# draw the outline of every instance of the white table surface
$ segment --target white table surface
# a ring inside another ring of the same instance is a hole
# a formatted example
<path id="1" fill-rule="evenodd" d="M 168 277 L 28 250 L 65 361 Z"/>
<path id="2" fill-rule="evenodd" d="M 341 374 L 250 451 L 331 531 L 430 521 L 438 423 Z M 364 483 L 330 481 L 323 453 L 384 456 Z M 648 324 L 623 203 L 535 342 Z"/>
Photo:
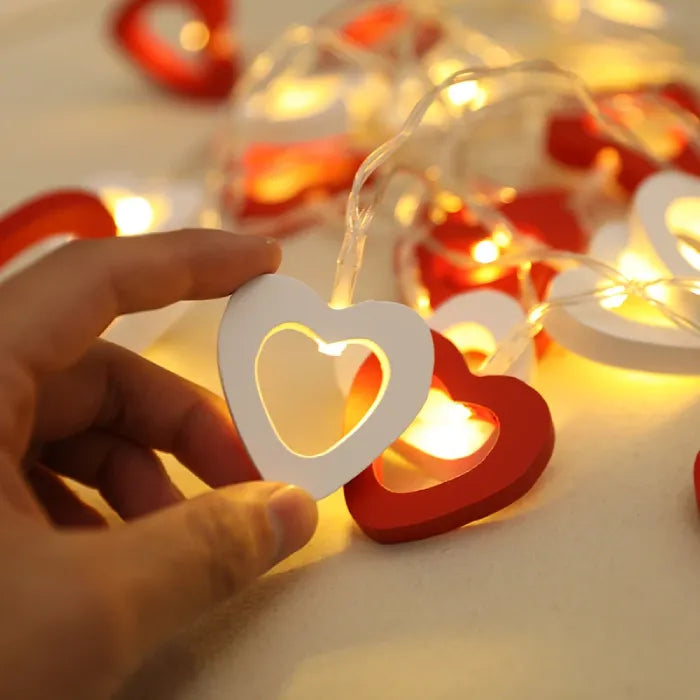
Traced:
<path id="1" fill-rule="evenodd" d="M 541 365 L 536 384 L 550 404 L 557 430 L 557 446 L 548 471 L 526 499 L 486 522 L 426 541 L 390 548 L 366 540 L 349 517 L 340 492 L 322 502 L 319 529 L 311 544 L 194 630 L 189 631 L 147 664 L 123 692 L 123 700 L 204 700 L 417 699 L 564 700 L 606 698 L 695 700 L 698 696 L 697 658 L 700 647 L 700 519 L 693 501 L 692 462 L 700 446 L 700 379 L 649 375 L 603 367 L 555 348 Z M 144 175 L 165 173 L 187 162 L 217 122 L 217 110 L 188 106 L 161 95 L 141 83 L 103 41 L 104 3 L 65 0 L 50 21 L 5 33 L 1 25 L 0 204 L 3 208 L 45 187 L 78 183 L 101 171 L 127 170 Z M 148 355 L 156 361 L 218 392 L 215 338 L 223 301 L 198 304 Z M 313 390 L 314 420 L 303 421 L 294 400 L 308 361 L 295 352 L 286 364 L 279 357 L 271 365 L 272 397 L 287 428 L 310 441 L 326 439 L 343 406 L 326 367 L 326 383 Z M 327 235 L 302 237 L 286 245 L 283 271 L 306 280 L 324 295 L 329 292 L 338 241 Z M 246 0 L 241 8 L 245 36 L 256 39 L 272 36 L 291 20 L 309 20 L 325 9 L 319 0 L 290 3 Z M 370 240 L 359 296 L 385 298 L 393 296 L 390 241 Z M 189 494 L 202 490 L 202 485 L 171 461 L 173 476 Z"/>

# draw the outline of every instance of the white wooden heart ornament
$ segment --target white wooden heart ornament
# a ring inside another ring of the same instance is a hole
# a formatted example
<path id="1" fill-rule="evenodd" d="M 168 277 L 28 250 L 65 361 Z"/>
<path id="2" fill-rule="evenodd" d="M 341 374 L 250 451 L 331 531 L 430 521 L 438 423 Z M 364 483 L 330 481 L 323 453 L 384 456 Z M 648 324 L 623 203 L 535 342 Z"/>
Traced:
<path id="1" fill-rule="evenodd" d="M 700 224 L 700 178 L 677 171 L 668 171 L 649 177 L 640 186 L 635 196 L 630 215 L 630 229 L 629 250 L 644 261 L 657 278 L 672 277 L 700 277 Z M 700 322 L 700 296 L 688 290 L 673 290 L 673 306 L 687 318 Z M 698 243 L 696 247 L 679 241 L 677 234 L 684 234 Z"/>
<path id="2" fill-rule="evenodd" d="M 445 301 L 426 320 L 429 327 L 447 337 L 461 352 L 478 351 L 489 357 L 514 329 L 525 321 L 525 314 L 517 301 L 510 296 L 494 290 L 475 290 L 456 295 Z M 358 345 L 348 347 L 335 364 L 337 382 L 344 395 L 348 394 L 356 373 L 367 355 L 367 349 Z M 530 342 L 526 349 L 506 373 L 527 383 L 531 381 L 535 365 L 534 343 Z"/>
<path id="3" fill-rule="evenodd" d="M 700 254 L 687 258 L 679 252 L 677 235 L 673 232 L 684 225 L 693 226 L 700 236 L 700 178 L 682 172 L 668 171 L 651 176 L 642 183 L 635 194 L 630 221 L 630 236 L 629 247 L 650 261 L 659 272 L 659 277 L 671 275 L 679 277 L 686 276 L 697 277 L 700 272 Z"/>
<path id="4" fill-rule="evenodd" d="M 319 499 L 331 494 L 367 467 L 408 427 L 425 403 L 432 380 L 434 353 L 430 330 L 420 316 L 407 307 L 389 302 L 368 301 L 343 309 L 332 309 L 311 289 L 297 280 L 280 275 L 264 275 L 248 283 L 232 295 L 222 319 L 219 335 L 219 366 L 223 388 L 233 418 L 244 445 L 263 478 L 298 485 Z M 376 400 L 362 421 L 324 453 L 308 456 L 293 452 L 277 434 L 260 393 L 258 363 L 263 346 L 269 338 L 283 330 L 296 330 L 325 345 L 364 344 L 379 358 L 383 374 L 382 384 Z"/>
<path id="5" fill-rule="evenodd" d="M 572 351 L 599 362 L 630 369 L 679 374 L 700 374 L 700 337 L 671 325 L 653 325 L 624 317 L 595 300 L 574 305 L 554 307 L 544 316 L 544 328 L 556 342 Z M 599 286 L 601 277 L 584 266 L 558 274 L 552 282 L 549 295 L 552 299 L 585 293 Z M 628 246 L 628 228 L 625 223 L 604 226 L 593 241 L 591 255 L 614 265 Z"/>

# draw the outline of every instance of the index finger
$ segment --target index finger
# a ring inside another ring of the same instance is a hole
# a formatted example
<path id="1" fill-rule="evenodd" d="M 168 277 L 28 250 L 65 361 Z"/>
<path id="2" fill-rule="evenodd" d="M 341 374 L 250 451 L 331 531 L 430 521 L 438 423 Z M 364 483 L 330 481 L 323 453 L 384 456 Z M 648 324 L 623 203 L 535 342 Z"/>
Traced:
<path id="1" fill-rule="evenodd" d="M 280 261 L 279 247 L 269 240 L 212 230 L 186 230 L 175 232 L 106 240 L 85 240 L 69 243 L 0 286 L 0 326 L 3 330 L 0 346 L 34 374 L 61 370 L 77 361 L 94 339 L 119 315 L 158 308 L 181 300 L 213 298 L 228 295 L 244 283 L 261 274 L 275 271 Z"/>

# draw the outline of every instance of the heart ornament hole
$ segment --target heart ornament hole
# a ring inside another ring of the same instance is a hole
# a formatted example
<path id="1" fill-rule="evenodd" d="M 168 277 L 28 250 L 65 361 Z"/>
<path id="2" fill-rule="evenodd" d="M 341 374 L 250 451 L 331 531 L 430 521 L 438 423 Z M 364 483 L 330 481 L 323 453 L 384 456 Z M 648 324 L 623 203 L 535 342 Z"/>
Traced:
<path id="1" fill-rule="evenodd" d="M 386 367 L 388 361 L 381 350 L 363 342 L 348 340 L 327 344 L 308 328 L 294 323 L 272 329 L 261 346 L 256 362 L 256 377 L 265 411 L 277 438 L 292 452 L 303 457 L 314 457 L 330 451 L 340 440 L 348 438 L 343 432 L 342 401 L 335 380 L 336 366 L 346 353 L 360 352 L 363 356 L 374 355 L 382 368 Z M 389 379 L 383 368 L 383 379 Z M 365 416 L 360 416 L 358 425 Z M 291 366 L 296 370 L 289 372 Z"/>
<path id="2" fill-rule="evenodd" d="M 454 401 L 443 386 L 434 386 L 430 391 L 427 400 L 417 417 L 402 435 L 384 454 L 381 463 L 374 466 L 377 479 L 388 490 L 401 493 L 426 489 L 459 477 L 481 464 L 496 443 L 499 432 L 498 417 L 487 407 Z"/>

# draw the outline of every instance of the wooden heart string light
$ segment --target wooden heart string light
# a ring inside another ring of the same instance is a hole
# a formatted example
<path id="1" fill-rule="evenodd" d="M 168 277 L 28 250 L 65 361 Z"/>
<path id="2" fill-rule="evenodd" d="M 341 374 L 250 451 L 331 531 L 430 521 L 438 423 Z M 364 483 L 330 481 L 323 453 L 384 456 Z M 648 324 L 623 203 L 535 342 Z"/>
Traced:
<path id="1" fill-rule="evenodd" d="M 219 366 L 224 393 L 242 441 L 263 478 L 298 484 L 317 498 L 323 498 L 352 479 L 383 452 L 411 424 L 428 396 L 433 374 L 434 350 L 430 331 L 418 314 L 404 305 L 389 302 L 369 301 L 353 304 L 354 285 L 361 262 L 361 255 L 350 281 L 346 279 L 347 269 L 343 251 L 348 249 L 347 239 L 352 235 L 348 229 L 342 246 L 330 303 L 326 303 L 312 290 L 297 280 L 279 275 L 266 275 L 247 284 L 232 295 L 221 322 L 219 337 Z M 301 454 L 287 445 L 275 426 L 262 395 L 260 379 L 260 358 L 266 343 L 275 335 L 288 329 L 297 332 L 315 341 L 319 352 L 333 356 L 341 355 L 350 344 L 364 346 L 378 362 L 380 379 L 375 394 L 363 413 L 330 448 L 312 455 Z"/>
<path id="2" fill-rule="evenodd" d="M 522 299 L 525 309 L 536 308 L 535 319 L 549 309 L 574 308 L 579 312 L 586 307 L 579 301 L 609 293 L 614 299 L 616 288 L 621 299 L 623 289 L 629 288 L 631 295 L 643 299 L 659 310 L 674 327 L 663 331 L 629 321 L 621 328 L 622 321 L 610 310 L 610 301 L 600 311 L 608 314 L 608 320 L 602 322 L 610 343 L 601 343 L 598 349 L 608 346 L 603 355 L 614 364 L 620 364 L 624 348 L 630 344 L 642 346 L 631 354 L 632 366 L 651 370 L 687 372 L 698 364 L 692 358 L 695 346 L 694 329 L 697 321 L 672 304 L 664 304 L 660 297 L 660 289 L 666 297 L 680 290 L 685 294 L 696 289 L 696 281 L 687 263 L 670 271 L 670 276 L 658 275 L 653 279 L 641 280 L 616 270 L 611 261 L 599 261 L 576 252 L 555 252 L 532 239 L 518 250 L 517 241 L 524 241 L 503 211 L 482 203 L 475 210 L 485 223 L 483 229 L 496 231 L 499 236 L 506 232 L 509 239 L 517 242 L 498 261 L 501 268 L 517 270 L 520 277 L 529 276 L 532 267 L 545 263 L 555 271 L 563 265 L 584 267 L 594 275 L 603 272 L 603 278 L 613 283 L 613 292 L 600 291 L 600 279 L 589 280 L 582 288 L 579 282 L 561 294 L 568 302 L 550 299 L 547 306 L 535 306 L 542 297 L 541 290 L 532 290 L 532 284 L 523 288 L 530 292 Z M 600 112 L 591 96 L 577 78 L 549 63 L 527 62 L 489 72 L 496 73 L 537 72 L 562 76 L 595 118 L 619 141 L 651 158 L 643 143 L 622 125 L 610 124 L 607 116 Z M 409 240 L 400 242 L 397 257 L 399 281 L 409 303 L 421 313 L 429 312 L 431 305 L 430 295 L 418 274 L 414 255 L 415 243 Z M 416 240 L 459 270 L 470 273 L 484 269 L 485 264 L 474 256 L 450 249 L 434 237 L 424 235 Z M 383 154 L 385 163 L 395 149 L 413 134 L 433 95 L 428 94 L 407 123 L 405 131 L 399 134 Z M 473 80 L 478 70 L 458 73 L 449 80 Z M 560 337 L 561 332 L 554 320 L 562 314 L 552 314 L 547 321 Z M 672 239 L 670 233 L 658 247 L 670 248 Z M 524 335 L 528 338 L 542 324 L 536 324 Z M 649 235 L 653 235 L 650 230 L 660 226 L 648 224 Z M 572 278 L 560 276 L 556 284 Z M 656 177 L 672 178 L 671 172 Z M 666 163 L 659 163 L 660 168 L 667 170 Z M 462 198 L 471 201 L 468 191 Z M 612 320 L 615 330 L 606 327 Z M 586 345 L 594 346 L 589 337 Z M 641 198 L 642 206 L 649 198 Z M 664 351 L 675 347 L 673 353 Z M 666 192 L 665 199 L 673 198 Z"/>
<path id="3" fill-rule="evenodd" d="M 446 340 L 434 334 L 436 364 L 432 396 L 412 426 L 391 449 L 410 460 L 422 460 L 421 469 L 436 477 L 432 483 L 404 491 L 387 480 L 383 463 L 387 453 L 345 487 L 346 501 L 359 526 L 372 538 L 387 543 L 430 536 L 487 515 L 521 497 L 534 483 L 547 462 L 551 447 L 545 438 L 531 454 L 530 469 L 515 461 L 522 468 L 499 482 L 506 469 L 501 463 L 488 460 L 501 436 L 497 415 L 485 413 L 484 406 L 471 406 L 467 397 L 480 395 L 476 389 L 450 392 L 449 386 L 456 360 L 455 350 L 443 350 L 454 359 L 447 361 L 441 349 Z M 647 348 L 638 337 L 605 339 L 607 360 L 619 365 L 632 346 L 641 367 L 658 371 L 665 362 L 665 371 L 700 372 L 700 326 L 659 299 L 658 290 L 682 289 L 700 292 L 700 280 L 676 277 L 645 280 L 629 278 L 608 263 L 588 255 L 532 246 L 519 253 L 504 254 L 502 263 L 519 270 L 527 312 L 526 318 L 512 329 L 478 371 L 482 381 L 509 372 L 535 335 L 558 315 L 593 304 L 614 315 L 599 303 L 633 295 L 659 310 L 672 326 L 673 343 L 660 343 L 653 337 Z M 361 206 L 358 189 L 405 143 L 430 100 L 430 95 L 416 109 L 405 130 L 369 157 L 357 176 L 348 207 L 347 230 L 355 235 L 346 236 L 337 269 L 335 303 L 342 304 L 345 294 L 353 292 L 356 273 L 361 264 L 366 231 L 376 211 L 376 201 Z M 480 442 L 472 439 L 473 449 L 461 471 L 455 471 L 454 461 L 430 452 L 431 417 L 438 414 L 445 423 L 449 414 L 442 413 L 435 399 L 439 395 L 442 408 L 446 399 L 461 399 L 452 404 L 467 410 L 467 417 L 484 422 L 492 421 L 493 431 Z M 573 266 L 589 270 L 599 282 L 564 295 L 552 296 L 542 301 L 534 294 L 528 270 L 536 263 L 546 263 L 560 274 Z M 360 369 L 348 397 L 348 428 L 376 392 L 376 361 L 369 357 Z M 471 271 L 481 264 L 472 257 L 434 246 L 453 263 Z M 536 62 L 503 69 L 559 71 L 550 65 Z M 545 436 L 548 413 L 539 422 L 527 428 L 526 433 Z M 466 71 L 453 79 L 474 79 L 476 71 Z M 596 354 L 599 338 L 586 340 Z M 425 314 L 425 304 L 417 301 L 414 307 Z M 422 299 L 414 277 L 416 300 Z M 469 498 L 476 488 L 481 497 Z M 442 361 L 453 368 L 445 373 Z M 629 141 L 643 150 L 631 135 Z M 489 409 L 497 401 L 490 396 Z"/>
<path id="4" fill-rule="evenodd" d="M 554 443 L 554 429 L 547 405 L 536 391 L 515 377 L 476 376 L 469 368 L 459 349 L 434 329 L 435 363 L 432 384 L 428 399 L 412 424 L 387 453 L 379 457 L 345 487 L 346 502 L 357 523 L 371 537 L 383 543 L 400 542 L 435 535 L 491 514 L 518 499 L 532 487 L 549 461 Z M 430 94 L 415 109 L 403 131 L 370 155 L 358 172 L 348 202 L 346 234 L 337 263 L 332 305 L 343 306 L 354 292 L 358 272 L 361 266 L 367 232 L 377 211 L 375 200 L 363 205 L 361 187 L 408 141 L 434 95 Z M 379 386 L 376 359 L 369 356 L 361 366 L 347 397 L 346 429 L 351 429 L 373 399 Z M 391 484 L 382 465 L 391 451 L 433 477 L 432 482 L 408 489 Z M 488 74 L 477 70 L 462 73 L 470 79 Z M 535 63 L 503 70 L 529 70 Z M 448 79 L 441 87 L 446 90 L 451 84 Z"/>
<path id="5" fill-rule="evenodd" d="M 504 203 L 494 207 L 480 195 L 468 170 L 451 167 L 449 154 L 466 150 L 458 139 L 465 139 L 465 127 L 461 126 L 447 131 L 441 152 L 446 158 L 436 160 L 435 169 L 446 175 L 438 190 L 448 190 L 447 194 L 458 203 L 451 209 L 458 218 L 463 210 L 468 212 L 473 222 L 467 226 L 463 224 L 450 225 L 450 219 L 439 229 L 452 225 L 455 232 L 450 234 L 456 246 L 460 245 L 460 226 L 466 239 L 473 238 L 473 253 L 477 262 L 494 262 L 507 250 L 537 245 L 554 245 L 579 253 L 584 251 L 586 242 L 583 230 L 579 228 L 573 237 L 570 231 L 578 225 L 566 210 L 564 190 L 528 194 L 524 192 L 519 201 L 515 190 Z M 426 113 L 430 110 L 440 91 L 463 83 L 482 82 L 488 79 L 511 76 L 520 76 L 552 79 L 548 92 L 557 84 L 565 94 L 572 93 L 604 130 L 629 148 L 654 158 L 633 132 L 614 122 L 600 110 L 579 78 L 547 61 L 527 61 L 500 68 L 480 68 L 459 72 L 427 94 L 417 105 L 401 132 L 373 154 L 377 160 L 371 164 L 372 177 L 377 178 L 392 156 L 412 138 Z M 473 267 L 475 274 L 465 279 L 464 268 L 460 268 L 460 275 L 440 292 L 433 303 L 440 303 L 451 294 L 488 283 L 511 293 L 517 289 L 517 270 L 510 270 L 499 264 Z M 551 276 L 535 269 L 535 277 L 539 276 L 540 298 Z M 430 237 L 416 238 L 418 254 Z M 469 116 L 488 112 L 491 103 Z M 511 219 L 516 219 L 521 226 L 514 226 Z M 537 240 L 533 241 L 532 232 L 537 232 Z M 446 239 L 436 232 L 435 238 Z M 354 222 L 348 221 L 347 226 L 352 227 Z M 522 228 L 531 235 L 523 235 Z M 553 216 L 552 211 L 561 212 Z"/>
<path id="6" fill-rule="evenodd" d="M 214 166 L 208 180 L 208 208 L 222 219 L 232 221 L 244 232 L 279 236 L 294 233 L 314 222 L 341 219 L 347 191 L 366 151 L 353 146 L 347 134 L 349 127 L 348 103 L 367 86 L 367 76 L 380 76 L 387 71 L 381 58 L 350 43 L 328 28 L 295 26 L 285 31 L 272 45 L 253 60 L 236 87 L 231 106 L 231 125 L 226 129 L 231 138 L 223 137 L 217 145 Z M 346 68 L 350 76 L 345 82 L 341 70 L 323 76 L 309 75 L 308 65 L 318 62 L 321 56 Z"/>

